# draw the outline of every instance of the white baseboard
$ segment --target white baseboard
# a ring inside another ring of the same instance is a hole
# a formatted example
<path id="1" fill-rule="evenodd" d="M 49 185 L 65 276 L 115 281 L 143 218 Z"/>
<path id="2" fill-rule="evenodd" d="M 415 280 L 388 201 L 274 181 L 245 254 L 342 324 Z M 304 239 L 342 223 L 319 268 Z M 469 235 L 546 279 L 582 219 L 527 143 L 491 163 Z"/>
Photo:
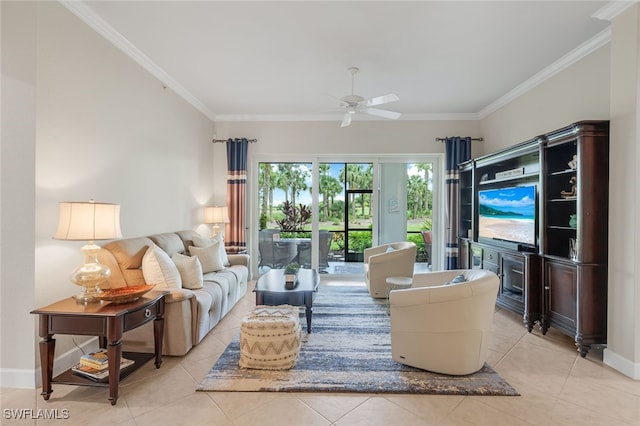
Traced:
<path id="1" fill-rule="evenodd" d="M 41 377 L 41 369 L 38 364 L 37 368 L 31 369 L 20 369 L 4 368 L 0 369 L 0 383 L 2 388 L 36 389 L 41 386 L 42 382 Z M 76 364 L 83 352 L 87 353 L 98 349 L 97 338 L 93 338 L 81 344 L 82 351 L 77 347 L 72 348 L 59 356 L 54 360 L 54 368 L 53 375 L 54 377 Z"/>
<path id="2" fill-rule="evenodd" d="M 34 389 L 36 388 L 35 378 L 36 376 L 36 369 L 22 369 L 2 368 L 0 371 L 0 381 L 2 388 Z"/>
<path id="3" fill-rule="evenodd" d="M 603 352 L 603 363 L 615 369 L 625 375 L 635 380 L 640 380 L 640 363 L 635 363 L 625 358 L 608 348 L 605 348 Z"/>

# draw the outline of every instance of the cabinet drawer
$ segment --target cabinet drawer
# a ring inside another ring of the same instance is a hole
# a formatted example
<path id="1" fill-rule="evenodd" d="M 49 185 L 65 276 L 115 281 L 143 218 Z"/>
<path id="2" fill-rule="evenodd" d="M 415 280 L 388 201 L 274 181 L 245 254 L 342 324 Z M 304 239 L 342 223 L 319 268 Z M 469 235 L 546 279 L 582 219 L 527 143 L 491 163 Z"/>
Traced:
<path id="1" fill-rule="evenodd" d="M 159 303 L 156 301 L 150 305 L 140 308 L 135 311 L 130 312 L 125 315 L 124 320 L 124 331 L 127 331 L 131 329 L 135 328 L 149 321 L 154 319 L 159 313 Z"/>
<path id="2" fill-rule="evenodd" d="M 483 262 L 489 262 L 487 263 L 497 264 L 498 262 L 498 252 L 494 250 L 485 248 L 483 251 Z"/>
<path id="3" fill-rule="evenodd" d="M 499 275 L 498 270 L 499 272 L 498 264 L 484 263 L 482 269 L 490 271 L 496 274 L 497 275 Z"/>

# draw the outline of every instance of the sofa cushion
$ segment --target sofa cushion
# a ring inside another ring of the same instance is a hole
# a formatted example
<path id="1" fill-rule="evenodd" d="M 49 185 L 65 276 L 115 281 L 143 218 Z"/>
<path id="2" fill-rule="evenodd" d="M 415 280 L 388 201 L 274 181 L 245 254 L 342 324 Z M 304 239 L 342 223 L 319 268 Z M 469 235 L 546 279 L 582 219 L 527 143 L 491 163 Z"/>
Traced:
<path id="1" fill-rule="evenodd" d="M 220 252 L 219 254 L 221 259 L 224 266 L 231 266 L 225 249 L 224 240 L 221 234 L 211 238 L 206 238 L 199 235 L 194 235 L 192 240 L 195 247 L 205 248 L 210 247 L 217 243 L 219 243 L 218 247 Z"/>
<path id="2" fill-rule="evenodd" d="M 131 269 L 139 269 L 142 265 L 142 260 L 148 248 L 154 244 L 149 238 L 142 237 L 112 241 L 103 247 L 111 252 L 122 270 Z"/>
<path id="3" fill-rule="evenodd" d="M 175 253 L 171 258 L 176 265 L 180 274 L 183 288 L 192 289 L 200 289 L 203 285 L 203 273 L 201 264 L 198 258 Z"/>
<path id="4" fill-rule="evenodd" d="M 150 239 L 159 247 L 163 250 L 171 257 L 176 253 L 185 254 L 185 247 L 180 237 L 175 233 L 163 233 L 149 236 Z"/>
<path id="5" fill-rule="evenodd" d="M 149 284 L 155 285 L 161 288 L 182 288 L 182 281 L 178 269 L 166 252 L 152 244 L 147 250 L 142 259 L 142 269 L 145 281 Z"/>
<path id="6" fill-rule="evenodd" d="M 209 247 L 202 248 L 198 247 L 190 246 L 189 251 L 192 256 L 197 256 L 200 261 L 202 265 L 203 273 L 214 272 L 219 271 L 224 269 L 225 267 L 220 256 L 219 249 L 219 243 L 215 243 L 215 244 Z"/>

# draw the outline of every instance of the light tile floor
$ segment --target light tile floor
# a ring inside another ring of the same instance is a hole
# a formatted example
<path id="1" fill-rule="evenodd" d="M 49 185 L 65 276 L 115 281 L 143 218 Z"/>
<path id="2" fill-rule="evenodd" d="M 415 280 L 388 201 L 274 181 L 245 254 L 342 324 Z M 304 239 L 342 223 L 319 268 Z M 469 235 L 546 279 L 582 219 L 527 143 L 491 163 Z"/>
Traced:
<path id="1" fill-rule="evenodd" d="M 602 364 L 601 350 L 592 350 L 584 360 L 576 352 L 572 339 L 551 328 L 545 337 L 538 330 L 528 333 L 517 315 L 502 309 L 496 310 L 492 341 L 488 362 L 522 394 L 518 397 L 399 395 L 369 394 L 235 393 L 195 392 L 197 386 L 239 329 L 240 318 L 255 305 L 253 292 L 249 291 L 245 297 L 202 342 L 183 357 L 166 357 L 159 371 L 150 362 L 121 383 L 119 400 L 116 406 L 110 406 L 107 400 L 108 392 L 105 388 L 78 387 L 54 384 L 54 391 L 49 401 L 44 401 L 37 390 L 1 389 L 0 396 L 3 411 L 2 424 L 29 425 L 59 424 L 70 425 L 264 425 L 404 425 L 640 425 L 640 382 L 633 380 Z M 69 419 L 16 420 L 6 413 L 8 409 L 46 409 L 50 409 L 68 410 Z M 345 279 L 344 284 L 354 284 Z"/>

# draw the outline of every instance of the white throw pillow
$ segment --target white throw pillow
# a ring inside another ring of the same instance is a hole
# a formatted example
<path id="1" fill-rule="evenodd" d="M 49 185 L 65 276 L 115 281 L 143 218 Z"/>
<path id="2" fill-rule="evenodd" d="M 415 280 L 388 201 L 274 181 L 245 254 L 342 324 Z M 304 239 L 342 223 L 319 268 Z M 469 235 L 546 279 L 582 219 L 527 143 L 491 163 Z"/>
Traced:
<path id="1" fill-rule="evenodd" d="M 195 246 L 196 247 L 203 248 L 210 247 L 217 243 L 220 243 L 219 247 L 220 253 L 220 257 L 222 261 L 224 266 L 231 266 L 225 249 L 224 240 L 221 235 L 217 235 L 211 238 L 206 238 L 199 235 L 195 235 L 192 240 Z"/>
<path id="2" fill-rule="evenodd" d="M 192 257 L 176 253 L 171 258 L 177 267 L 181 277 L 183 288 L 192 289 L 199 289 L 203 287 L 203 270 L 198 257 Z"/>
<path id="3" fill-rule="evenodd" d="M 142 270 L 144 278 L 147 284 L 155 285 L 161 288 L 182 288 L 182 282 L 180 274 L 176 266 L 166 252 L 154 245 L 148 248 L 143 257 L 142 262 Z"/>
<path id="4" fill-rule="evenodd" d="M 190 254 L 193 256 L 197 256 L 202 266 L 203 273 L 216 272 L 225 269 L 225 267 L 220 256 L 219 243 L 215 243 L 215 244 L 209 247 L 202 248 L 191 246 L 189 248 Z"/>

